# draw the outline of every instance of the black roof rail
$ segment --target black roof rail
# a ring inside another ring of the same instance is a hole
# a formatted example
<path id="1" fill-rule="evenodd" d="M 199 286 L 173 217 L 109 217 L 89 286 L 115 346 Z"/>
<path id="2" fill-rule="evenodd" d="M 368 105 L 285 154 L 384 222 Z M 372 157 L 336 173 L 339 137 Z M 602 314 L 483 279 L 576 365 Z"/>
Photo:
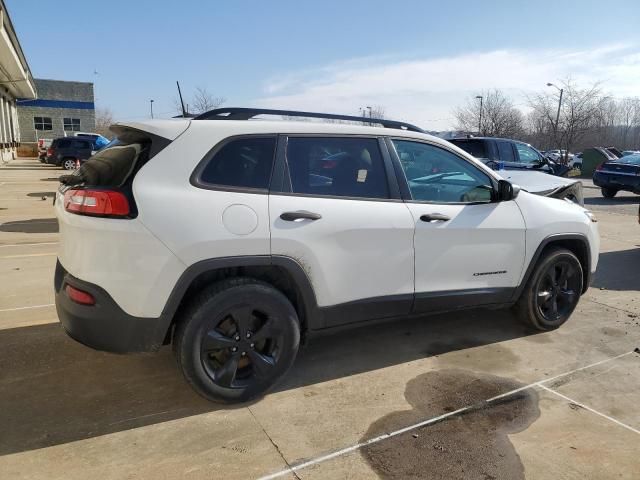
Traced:
<path id="1" fill-rule="evenodd" d="M 379 124 L 387 128 L 392 128 L 405 130 L 422 133 L 425 133 L 423 129 L 408 123 L 391 120 L 356 116 L 324 113 L 297 111 L 251 108 L 220 108 L 205 112 L 192 118 L 195 120 L 247 120 L 259 115 L 270 115 L 294 117 L 314 118 L 360 122 L 364 122 L 370 124 Z"/>

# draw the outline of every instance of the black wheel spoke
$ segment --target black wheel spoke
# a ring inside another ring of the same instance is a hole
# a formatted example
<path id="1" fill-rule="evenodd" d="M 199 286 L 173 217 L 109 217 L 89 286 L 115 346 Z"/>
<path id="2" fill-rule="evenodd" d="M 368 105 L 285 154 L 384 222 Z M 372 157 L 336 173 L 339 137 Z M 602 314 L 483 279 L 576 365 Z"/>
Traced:
<path id="1" fill-rule="evenodd" d="M 559 294 L 565 301 L 569 302 L 573 302 L 575 295 L 576 297 L 576 293 L 574 290 L 566 289 L 562 289 Z"/>
<path id="2" fill-rule="evenodd" d="M 538 299 L 544 304 L 546 304 L 552 297 L 552 292 L 549 290 L 543 290 L 538 292 Z"/>
<path id="3" fill-rule="evenodd" d="M 203 352 L 209 352 L 233 347 L 236 343 L 233 338 L 229 338 L 216 330 L 209 330 L 204 336 L 202 342 L 201 348 Z"/>
<path id="4" fill-rule="evenodd" d="M 239 358 L 237 355 L 231 355 L 228 359 L 215 373 L 215 380 L 219 385 L 227 387 L 231 387 L 235 379 L 238 368 Z"/>
<path id="5" fill-rule="evenodd" d="M 279 331 L 277 323 L 274 319 L 270 317 L 266 321 L 257 331 L 253 333 L 252 338 L 253 342 L 258 342 L 278 335 Z"/>
<path id="6" fill-rule="evenodd" d="M 258 378 L 264 379 L 270 376 L 274 368 L 276 363 L 274 358 L 270 356 L 260 353 L 254 350 L 248 351 L 248 353 L 253 369 L 254 375 Z"/>
<path id="7" fill-rule="evenodd" d="M 568 264 L 561 264 L 560 269 L 560 273 L 558 277 L 558 281 L 557 285 L 561 286 L 565 286 L 566 283 L 568 279 L 572 274 L 570 267 Z"/>
<path id="8" fill-rule="evenodd" d="M 554 319 L 558 317 L 558 309 L 557 296 L 553 296 L 551 300 L 550 307 L 550 311 L 553 319 Z"/>
<path id="9" fill-rule="evenodd" d="M 254 308 L 250 306 L 244 306 L 236 309 L 230 314 L 236 323 L 240 335 L 244 337 L 251 327 L 252 320 L 254 319 L 254 313 L 253 315 Z"/>

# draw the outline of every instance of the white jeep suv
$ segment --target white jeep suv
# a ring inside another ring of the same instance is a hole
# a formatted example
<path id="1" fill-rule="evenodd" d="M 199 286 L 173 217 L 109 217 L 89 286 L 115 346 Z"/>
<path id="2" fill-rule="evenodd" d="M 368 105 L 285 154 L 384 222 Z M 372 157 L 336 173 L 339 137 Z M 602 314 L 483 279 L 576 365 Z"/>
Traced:
<path id="1" fill-rule="evenodd" d="M 64 177 L 55 201 L 61 240 L 55 278 L 56 306 L 61 323 L 71 337 L 96 349 L 120 353 L 154 351 L 171 342 L 185 378 L 202 395 L 214 401 L 243 401 L 261 394 L 285 374 L 294 361 L 301 339 L 313 332 L 376 319 L 428 314 L 465 308 L 515 306 L 519 316 L 537 330 L 555 329 L 566 321 L 589 284 L 598 260 L 599 239 L 594 216 L 576 203 L 522 192 L 464 151 L 413 126 L 393 121 L 313 113 L 231 108 L 212 111 L 192 119 L 148 121 L 113 125 L 118 140 L 91 158 L 75 174 Z M 356 124 L 264 120 L 265 115 L 316 117 L 360 122 Z"/>

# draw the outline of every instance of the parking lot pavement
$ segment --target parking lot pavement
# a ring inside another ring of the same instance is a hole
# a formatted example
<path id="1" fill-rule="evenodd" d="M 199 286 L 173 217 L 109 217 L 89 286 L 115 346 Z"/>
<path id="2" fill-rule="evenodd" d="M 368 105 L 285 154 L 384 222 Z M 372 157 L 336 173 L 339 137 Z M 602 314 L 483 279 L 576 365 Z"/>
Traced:
<path id="1" fill-rule="evenodd" d="M 558 331 L 541 334 L 524 329 L 509 312 L 473 311 L 391 322 L 315 338 L 301 353 L 290 375 L 271 393 L 257 402 L 234 407 L 210 404 L 193 393 L 182 378 L 167 347 L 156 354 L 124 356 L 95 352 L 69 339 L 57 325 L 51 289 L 58 233 L 48 194 L 58 186 L 54 179 L 63 172 L 23 159 L 0 170 L 0 308 L 0 471 L 3 478 L 117 479 L 124 478 L 305 478 L 549 478 L 638 478 L 640 441 L 640 355 L 633 352 L 640 344 L 639 263 L 637 208 L 629 214 L 624 197 L 596 207 L 602 234 L 602 254 L 594 285 L 581 301 L 571 320 Z M 510 393 L 489 403 L 485 400 Z"/>

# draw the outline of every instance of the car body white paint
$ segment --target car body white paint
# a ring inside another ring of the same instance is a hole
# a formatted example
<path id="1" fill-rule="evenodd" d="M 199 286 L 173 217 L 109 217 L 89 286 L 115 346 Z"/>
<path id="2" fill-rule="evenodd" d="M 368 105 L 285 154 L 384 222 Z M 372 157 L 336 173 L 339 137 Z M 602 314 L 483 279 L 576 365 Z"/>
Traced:
<path id="1" fill-rule="evenodd" d="M 427 141 L 457 153 L 494 178 L 501 178 L 495 172 L 460 149 L 443 140 L 422 133 L 365 126 L 308 122 L 261 121 L 195 121 L 180 119 L 119 124 L 115 127 L 140 129 L 174 141 L 140 169 L 132 184 L 138 210 L 138 218 L 127 220 L 87 217 L 65 212 L 60 194 L 55 208 L 60 224 L 60 263 L 73 276 L 95 284 L 106 290 L 127 314 L 143 317 L 159 317 L 181 274 L 195 262 L 215 258 L 249 255 L 285 255 L 297 261 L 308 275 L 321 307 L 378 296 L 483 287 L 517 287 L 540 242 L 549 235 L 571 233 L 585 234 L 590 244 L 593 271 L 597 263 L 599 242 L 596 225 L 589 220 L 583 208 L 565 201 L 521 192 L 514 201 L 479 205 L 423 204 L 394 201 L 355 200 L 210 190 L 193 186 L 189 180 L 198 163 L 217 143 L 231 136 L 247 134 L 386 135 Z M 292 210 L 318 211 L 323 217 L 321 221 L 281 222 L 279 214 Z M 247 220 L 224 219 L 225 211 L 236 204 L 256 213 L 256 224 L 245 228 Z M 421 213 L 441 212 L 453 218 L 448 225 L 428 224 L 418 221 Z M 503 269 L 510 273 L 469 278 L 469 272 Z M 557 177 L 543 174 L 546 179 L 557 181 Z M 236 232 L 228 224 L 236 225 L 243 232 Z"/>

